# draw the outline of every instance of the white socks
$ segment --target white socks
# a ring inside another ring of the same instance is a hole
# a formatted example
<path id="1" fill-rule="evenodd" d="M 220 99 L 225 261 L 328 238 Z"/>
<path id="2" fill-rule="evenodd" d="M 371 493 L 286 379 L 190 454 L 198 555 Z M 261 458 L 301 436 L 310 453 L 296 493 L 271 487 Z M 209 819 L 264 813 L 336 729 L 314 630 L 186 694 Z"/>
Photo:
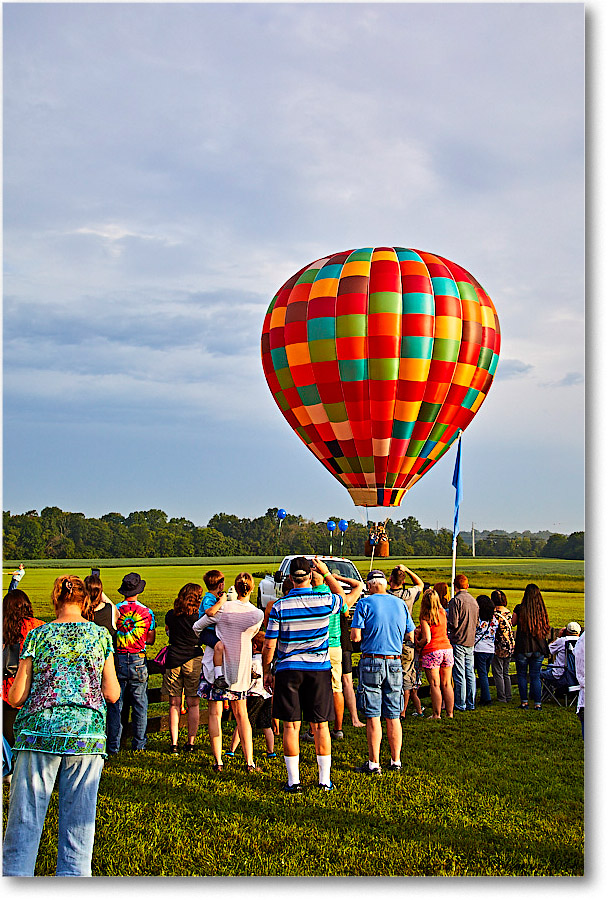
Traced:
<path id="1" fill-rule="evenodd" d="M 319 784 L 330 786 L 331 780 L 330 772 L 331 768 L 331 755 L 323 756 L 317 755 L 316 757 L 318 765 L 319 777 Z"/>
<path id="2" fill-rule="evenodd" d="M 300 780 L 299 775 L 299 754 L 296 756 L 288 757 L 284 755 L 284 759 L 287 770 L 288 784 L 290 787 L 294 784 L 299 784 Z"/>
<path id="3" fill-rule="evenodd" d="M 223 669 L 222 665 L 218 666 L 214 666 L 214 677 L 217 678 L 223 675 Z"/>
<path id="4" fill-rule="evenodd" d="M 369 769 L 376 769 L 380 768 L 379 763 L 377 762 L 373 762 L 370 760 L 368 760 Z"/>

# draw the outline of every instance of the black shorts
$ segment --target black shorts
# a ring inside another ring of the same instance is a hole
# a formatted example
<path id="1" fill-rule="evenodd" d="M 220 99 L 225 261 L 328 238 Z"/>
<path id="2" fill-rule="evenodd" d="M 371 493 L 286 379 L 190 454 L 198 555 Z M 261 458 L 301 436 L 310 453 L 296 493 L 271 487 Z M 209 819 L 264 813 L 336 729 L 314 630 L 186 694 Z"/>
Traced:
<path id="1" fill-rule="evenodd" d="M 216 634 L 214 629 L 210 627 L 206 627 L 201 631 L 199 641 L 200 645 L 205 645 L 211 647 L 215 647 L 219 640 L 218 636 Z"/>
<path id="2" fill-rule="evenodd" d="M 252 695 L 247 698 L 247 710 L 250 723 L 253 729 L 262 729 L 272 727 L 271 715 L 272 703 L 272 699 L 263 697 L 259 695 Z"/>
<path id="3" fill-rule="evenodd" d="M 342 655 L 342 674 L 348 674 L 352 673 L 352 651 L 343 650 Z"/>
<path id="4" fill-rule="evenodd" d="M 305 721 L 317 723 L 326 722 L 333 717 L 334 711 L 331 681 L 331 669 L 325 670 L 283 670 L 276 673 L 274 689 L 272 714 L 274 718 L 290 722 L 301 721 L 302 717 Z"/>

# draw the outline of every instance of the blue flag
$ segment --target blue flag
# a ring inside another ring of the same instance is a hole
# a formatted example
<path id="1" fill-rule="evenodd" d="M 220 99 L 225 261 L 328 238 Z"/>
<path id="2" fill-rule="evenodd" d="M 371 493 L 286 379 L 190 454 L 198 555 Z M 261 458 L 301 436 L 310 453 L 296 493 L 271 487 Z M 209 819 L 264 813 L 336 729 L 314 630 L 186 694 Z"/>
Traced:
<path id="1" fill-rule="evenodd" d="M 456 490 L 455 499 L 454 521 L 453 532 L 453 543 L 455 543 L 459 530 L 459 510 L 461 494 L 461 438 L 459 438 L 455 465 L 452 483 Z"/>

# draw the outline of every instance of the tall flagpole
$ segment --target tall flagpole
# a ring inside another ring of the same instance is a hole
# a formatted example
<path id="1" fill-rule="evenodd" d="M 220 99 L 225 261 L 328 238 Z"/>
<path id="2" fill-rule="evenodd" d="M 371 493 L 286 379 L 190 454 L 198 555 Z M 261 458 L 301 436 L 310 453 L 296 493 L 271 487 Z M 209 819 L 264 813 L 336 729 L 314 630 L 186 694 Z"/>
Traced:
<path id="1" fill-rule="evenodd" d="M 461 494 L 461 448 L 462 430 L 460 430 L 458 437 L 458 445 L 455 466 L 453 475 L 452 484 L 456 488 L 453 531 L 452 552 L 452 571 L 451 584 L 452 590 L 451 595 L 454 596 L 454 588 L 456 561 L 457 538 L 459 531 L 459 510 Z"/>

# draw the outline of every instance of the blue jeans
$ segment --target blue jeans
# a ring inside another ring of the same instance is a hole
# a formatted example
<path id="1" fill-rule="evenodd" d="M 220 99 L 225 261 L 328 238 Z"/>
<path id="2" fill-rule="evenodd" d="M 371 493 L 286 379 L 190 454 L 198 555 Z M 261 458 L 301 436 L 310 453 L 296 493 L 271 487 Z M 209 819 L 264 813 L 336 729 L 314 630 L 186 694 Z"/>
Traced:
<path id="1" fill-rule="evenodd" d="M 479 682 L 480 692 L 480 703 L 485 704 L 491 702 L 491 698 L 488 675 L 494 654 L 492 653 L 474 652 L 474 656 L 475 666 Z"/>
<path id="2" fill-rule="evenodd" d="M 402 694 L 403 674 L 401 658 L 393 659 L 385 659 L 361 657 L 359 664 L 359 678 L 356 696 L 357 707 L 366 718 L 382 717 L 386 719 L 400 719 L 402 707 Z"/>
<path id="3" fill-rule="evenodd" d="M 91 876 L 91 862 L 95 830 L 95 820 L 98 788 L 103 766 L 103 758 L 100 754 L 82 755 L 60 755 L 44 752 L 19 750 L 10 786 L 10 803 L 3 849 L 3 876 L 33 877 L 44 822 L 53 787 L 58 778 L 58 848 L 56 876 Z"/>
<path id="4" fill-rule="evenodd" d="M 518 688 L 521 702 L 527 702 L 528 698 L 528 691 L 527 676 L 529 669 L 530 689 L 530 699 L 536 704 L 541 704 L 541 684 L 540 673 L 544 657 L 542 653 L 538 652 L 526 654 L 519 653 L 515 655 L 516 668 Z"/>
<path id="5" fill-rule="evenodd" d="M 107 721 L 107 751 L 112 754 L 119 751 L 122 732 L 122 723 L 121 719 L 125 689 L 128 684 L 131 702 L 132 732 L 132 750 L 139 750 L 144 749 L 146 745 L 146 735 L 148 700 L 147 696 L 148 674 L 145 657 L 138 654 L 124 653 L 116 653 L 114 658 L 118 680 L 121 688 L 121 696 L 115 704 L 108 704 Z"/>
<path id="6" fill-rule="evenodd" d="M 475 709 L 475 701 L 476 683 L 474 667 L 474 648 L 461 645 L 452 645 L 454 657 L 453 675 L 454 685 L 454 708 L 461 711 Z"/>

